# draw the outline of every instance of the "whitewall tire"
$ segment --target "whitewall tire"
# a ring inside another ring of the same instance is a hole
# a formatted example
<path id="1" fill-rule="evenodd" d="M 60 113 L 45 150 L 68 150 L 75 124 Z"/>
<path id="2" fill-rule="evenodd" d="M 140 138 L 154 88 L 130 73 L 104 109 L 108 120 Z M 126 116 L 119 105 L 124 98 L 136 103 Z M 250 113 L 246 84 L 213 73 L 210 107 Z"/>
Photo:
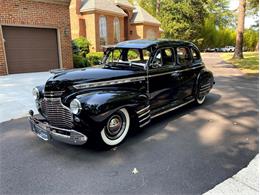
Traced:
<path id="1" fill-rule="evenodd" d="M 125 138 L 126 137 L 130 127 L 130 117 L 128 112 L 125 108 L 121 108 L 121 109 L 114 113 L 108 120 L 105 127 L 102 129 L 101 134 L 101 139 L 105 145 L 111 146 L 115 146 L 121 143 Z"/>
<path id="2" fill-rule="evenodd" d="M 206 96 L 201 96 L 203 97 L 196 97 L 196 103 L 200 105 L 204 103 Z"/>

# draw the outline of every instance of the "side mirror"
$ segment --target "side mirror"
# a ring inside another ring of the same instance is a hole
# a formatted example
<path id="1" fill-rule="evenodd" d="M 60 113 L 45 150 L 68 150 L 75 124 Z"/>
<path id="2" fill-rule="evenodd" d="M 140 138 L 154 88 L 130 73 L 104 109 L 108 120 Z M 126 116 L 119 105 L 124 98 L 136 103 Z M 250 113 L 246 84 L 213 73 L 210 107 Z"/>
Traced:
<path id="1" fill-rule="evenodd" d="M 159 60 L 154 60 L 151 65 L 152 68 L 157 68 L 161 66 L 161 61 Z"/>

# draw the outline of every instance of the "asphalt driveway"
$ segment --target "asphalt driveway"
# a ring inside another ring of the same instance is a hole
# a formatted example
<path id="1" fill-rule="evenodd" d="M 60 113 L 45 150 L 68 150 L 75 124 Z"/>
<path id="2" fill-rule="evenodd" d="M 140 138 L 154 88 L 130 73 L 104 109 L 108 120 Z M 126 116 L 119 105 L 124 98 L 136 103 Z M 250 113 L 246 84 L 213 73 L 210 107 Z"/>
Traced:
<path id="1" fill-rule="evenodd" d="M 106 151 L 101 151 L 87 145 L 83 147 L 72 146 L 56 142 L 48 143 L 42 141 L 33 135 L 29 130 L 29 126 L 25 118 L 0 123 L 0 152 L 1 156 L 0 173 L 0 194 L 128 194 L 202 194 L 224 180 L 232 176 L 249 163 L 258 152 L 258 78 L 252 77 L 246 77 L 230 65 L 224 63 L 217 54 L 211 53 L 203 56 L 207 66 L 214 71 L 216 83 L 214 90 L 209 94 L 204 105 L 200 106 L 189 105 L 183 108 L 156 119 L 150 125 L 139 132 L 130 135 L 125 143 L 116 148 Z M 137 174 L 131 173 L 134 168 L 138 170 Z"/>

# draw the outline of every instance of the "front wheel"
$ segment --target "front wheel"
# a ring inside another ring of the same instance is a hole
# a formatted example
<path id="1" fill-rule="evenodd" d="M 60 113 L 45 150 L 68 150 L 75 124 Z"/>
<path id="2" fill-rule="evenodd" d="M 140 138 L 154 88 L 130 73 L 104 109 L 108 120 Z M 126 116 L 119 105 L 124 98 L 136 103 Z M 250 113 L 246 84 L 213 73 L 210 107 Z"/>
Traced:
<path id="1" fill-rule="evenodd" d="M 128 111 L 124 108 L 122 108 L 116 112 L 107 120 L 106 124 L 102 130 L 101 133 L 101 139 L 104 144 L 108 146 L 114 146 L 120 144 L 125 138 L 129 130 L 130 124 L 130 119 Z"/>

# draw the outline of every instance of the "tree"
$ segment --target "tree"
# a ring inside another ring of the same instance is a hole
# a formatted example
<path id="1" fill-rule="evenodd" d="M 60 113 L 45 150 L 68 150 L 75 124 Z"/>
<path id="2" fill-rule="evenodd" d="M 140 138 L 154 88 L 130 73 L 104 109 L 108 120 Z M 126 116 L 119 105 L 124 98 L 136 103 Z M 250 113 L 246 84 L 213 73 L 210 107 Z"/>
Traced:
<path id="1" fill-rule="evenodd" d="M 240 0 L 239 3 L 239 11 L 238 15 L 237 30 L 235 51 L 233 57 L 233 59 L 242 59 L 243 57 L 243 42 L 244 24 L 245 18 L 246 4 L 246 0 Z"/>
<path id="2" fill-rule="evenodd" d="M 160 10 L 160 6 L 161 0 L 156 0 L 156 16 L 159 16 Z"/>
<path id="3" fill-rule="evenodd" d="M 236 23 L 236 19 L 233 13 L 229 8 L 229 0 L 207 0 L 205 4 L 205 6 L 208 16 L 207 14 L 207 18 L 209 17 L 214 18 L 214 23 L 217 28 L 226 28 L 235 27 Z"/>
<path id="4" fill-rule="evenodd" d="M 160 11 L 159 18 L 161 22 L 162 26 L 164 30 L 164 38 L 171 38 L 176 39 L 189 40 L 197 43 L 200 41 L 202 28 L 203 28 L 204 19 L 206 15 L 206 11 L 204 7 L 204 0 L 187 0 L 183 1 L 177 0 L 164 0 L 160 2 Z"/>
<path id="5" fill-rule="evenodd" d="M 244 33 L 244 44 L 243 44 L 246 49 L 252 51 L 253 51 L 257 48 L 258 38 L 259 35 L 258 30 L 255 30 L 252 28 L 248 29 L 246 29 Z"/>

